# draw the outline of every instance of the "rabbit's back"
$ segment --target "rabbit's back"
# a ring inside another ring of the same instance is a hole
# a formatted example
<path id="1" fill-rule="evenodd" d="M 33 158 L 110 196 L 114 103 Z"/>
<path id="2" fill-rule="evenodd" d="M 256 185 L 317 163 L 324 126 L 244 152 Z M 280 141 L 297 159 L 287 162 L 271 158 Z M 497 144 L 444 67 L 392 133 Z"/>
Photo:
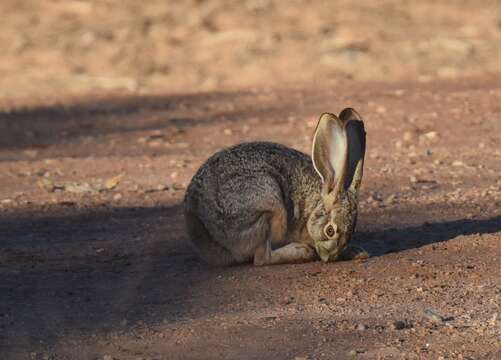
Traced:
<path id="1" fill-rule="evenodd" d="M 279 211 L 283 213 L 284 236 L 298 227 L 306 202 L 317 201 L 320 184 L 312 165 L 310 157 L 298 151 L 279 144 L 264 142 L 240 144 L 216 153 L 204 163 L 194 176 L 187 190 L 185 198 L 185 216 L 196 218 L 204 228 L 205 234 L 211 241 L 229 251 L 247 253 L 251 256 L 254 238 L 266 235 L 256 233 L 268 231 L 265 224 L 269 222 L 268 215 Z M 198 248 L 197 241 L 205 241 L 192 238 L 201 235 L 190 233 L 192 240 Z M 188 225 L 188 232 L 192 231 Z"/>

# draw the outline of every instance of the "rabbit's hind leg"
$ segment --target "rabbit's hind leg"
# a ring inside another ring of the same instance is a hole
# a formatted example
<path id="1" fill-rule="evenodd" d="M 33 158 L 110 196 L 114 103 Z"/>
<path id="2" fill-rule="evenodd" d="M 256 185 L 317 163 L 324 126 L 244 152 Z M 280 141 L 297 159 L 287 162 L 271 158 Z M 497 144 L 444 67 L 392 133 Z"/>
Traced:
<path id="1" fill-rule="evenodd" d="M 244 263 L 254 259 L 254 262 L 264 259 L 271 250 L 271 238 L 274 237 L 284 236 L 286 229 L 286 224 L 285 222 L 281 231 L 271 212 L 265 211 L 267 212 L 260 212 L 256 219 L 251 224 L 247 225 L 244 229 L 240 228 L 230 232 L 230 236 L 233 240 L 229 248 L 233 256 L 237 263 Z M 270 237 L 271 233 L 275 234 Z"/>
<path id="2" fill-rule="evenodd" d="M 261 221 L 265 221 L 257 228 L 261 229 L 261 233 L 256 242 L 253 251 L 254 261 L 254 265 L 258 266 L 265 265 L 268 263 L 271 256 L 273 243 L 281 242 L 284 240 L 287 229 L 287 214 L 285 208 L 282 206 L 277 206 L 276 209 L 270 212 L 263 213 L 260 218 Z"/>
<path id="3" fill-rule="evenodd" d="M 200 257 L 209 264 L 221 266 L 225 266 L 230 265 L 236 262 L 230 251 L 214 241 L 203 223 L 198 217 L 197 215 L 189 211 L 185 211 L 185 218 L 187 231 L 192 242 L 195 246 Z"/>
<path id="4" fill-rule="evenodd" d="M 315 260 L 317 256 L 315 250 L 306 244 L 296 243 L 290 243 L 273 251 L 271 245 L 271 244 L 283 241 L 287 231 L 287 224 L 286 211 L 284 208 L 280 208 L 271 213 L 268 223 L 268 231 L 267 236 L 264 242 L 261 242 L 254 252 L 254 265 L 258 266 L 291 263 L 301 263 Z"/>

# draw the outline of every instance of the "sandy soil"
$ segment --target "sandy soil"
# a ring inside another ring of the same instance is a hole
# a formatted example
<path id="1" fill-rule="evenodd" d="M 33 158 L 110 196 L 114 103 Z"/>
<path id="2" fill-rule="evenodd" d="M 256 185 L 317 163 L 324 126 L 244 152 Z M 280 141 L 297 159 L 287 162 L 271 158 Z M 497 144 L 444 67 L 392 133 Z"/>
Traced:
<path id="1" fill-rule="evenodd" d="M 498 2 L 456 1 L 430 7 L 433 2 L 379 1 L 374 8 L 367 2 L 292 2 L 286 8 L 273 1 L 246 1 L 239 8 L 229 1 L 170 2 L 102 1 L 2 1 L 0 80 L 0 359 L 312 359 L 501 359 L 501 148 L 501 90 L 498 79 L 500 34 Z M 358 229 L 353 241 L 372 253 L 367 261 L 347 261 L 257 268 L 252 266 L 217 268 L 201 263 L 186 239 L 180 202 L 191 176 L 209 155 L 227 145 L 250 140 L 273 140 L 307 152 L 319 113 L 336 112 L 349 105 L 364 115 L 369 139 Z"/>

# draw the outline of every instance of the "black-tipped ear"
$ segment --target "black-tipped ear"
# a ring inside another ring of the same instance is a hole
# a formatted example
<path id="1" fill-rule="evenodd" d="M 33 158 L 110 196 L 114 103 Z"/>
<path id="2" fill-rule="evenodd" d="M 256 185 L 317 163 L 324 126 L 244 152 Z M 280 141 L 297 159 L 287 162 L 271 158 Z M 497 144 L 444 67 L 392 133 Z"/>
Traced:
<path id="1" fill-rule="evenodd" d="M 340 113 L 339 117 L 345 124 L 348 142 L 348 157 L 347 172 L 344 184 L 344 188 L 347 189 L 352 185 L 357 192 L 360 185 L 363 172 L 363 164 L 365 155 L 366 143 L 366 134 L 363 121 L 358 113 L 353 108 L 346 108 Z"/>

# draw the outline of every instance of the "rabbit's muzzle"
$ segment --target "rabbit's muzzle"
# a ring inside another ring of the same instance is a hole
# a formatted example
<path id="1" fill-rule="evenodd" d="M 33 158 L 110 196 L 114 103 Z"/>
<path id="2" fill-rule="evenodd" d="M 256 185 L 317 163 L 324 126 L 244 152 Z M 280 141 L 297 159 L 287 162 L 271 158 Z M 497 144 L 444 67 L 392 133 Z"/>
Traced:
<path id="1" fill-rule="evenodd" d="M 334 261 L 338 256 L 340 252 L 339 233 L 335 237 L 325 241 L 319 241 L 315 243 L 316 251 L 319 256 L 323 262 Z"/>

